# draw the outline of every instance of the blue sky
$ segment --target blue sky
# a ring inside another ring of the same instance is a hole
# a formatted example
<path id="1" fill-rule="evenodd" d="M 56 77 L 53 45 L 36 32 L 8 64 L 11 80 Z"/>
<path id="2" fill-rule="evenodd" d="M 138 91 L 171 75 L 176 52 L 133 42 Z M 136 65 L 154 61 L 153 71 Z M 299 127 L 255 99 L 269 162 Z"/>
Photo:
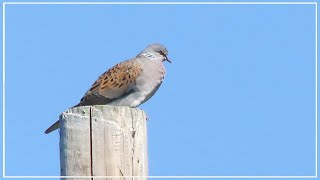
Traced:
<path id="1" fill-rule="evenodd" d="M 59 132 L 45 135 L 44 130 L 56 120 L 61 112 L 78 103 L 81 98 L 98 76 L 116 63 L 134 57 L 149 44 L 156 42 L 164 44 L 168 49 L 172 64 L 166 63 L 167 75 L 163 84 L 154 97 L 140 107 L 149 115 L 148 128 L 149 175 L 223 175 L 304 176 L 315 176 L 315 5 L 310 5 L 6 5 L 6 175 L 59 175 Z"/>

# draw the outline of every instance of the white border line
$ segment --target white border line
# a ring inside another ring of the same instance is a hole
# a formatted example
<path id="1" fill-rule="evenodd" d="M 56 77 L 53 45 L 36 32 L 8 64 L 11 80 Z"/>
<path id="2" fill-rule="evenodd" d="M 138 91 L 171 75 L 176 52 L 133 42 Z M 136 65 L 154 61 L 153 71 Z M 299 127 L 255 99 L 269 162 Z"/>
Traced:
<path id="1" fill-rule="evenodd" d="M 318 174 L 318 152 L 318 121 L 318 112 L 317 114 L 318 107 L 317 102 L 318 104 L 318 93 L 317 95 L 318 89 L 317 79 L 318 75 L 318 66 L 317 62 L 318 58 L 318 51 L 317 53 L 318 47 L 318 27 L 317 23 L 318 19 L 317 8 L 317 3 L 315 6 L 315 60 L 316 58 L 315 65 L 315 101 L 315 116 L 316 120 L 315 125 L 316 126 L 315 133 L 316 134 L 315 141 L 315 157 L 316 161 L 315 163 L 315 167 L 316 177 Z"/>
<path id="2" fill-rule="evenodd" d="M 318 70 L 317 66 L 318 56 L 317 49 L 318 51 L 318 40 L 317 15 L 317 2 L 3 2 L 3 23 L 2 21 L 3 29 L 3 69 L 3 91 L 2 96 L 3 100 L 2 103 L 3 117 L 2 115 L 3 121 L 3 177 L 6 178 L 80 178 L 78 179 L 87 178 L 147 178 L 170 178 L 174 179 L 179 178 L 227 178 L 225 179 L 234 178 L 294 178 L 317 178 L 318 174 L 318 121 L 318 116 L 317 112 L 318 108 L 317 104 L 318 100 L 318 86 L 317 82 Z M 315 132 L 316 136 L 315 141 L 315 176 L 6 176 L 5 173 L 5 4 L 24 5 L 64 5 L 74 4 L 77 5 L 97 5 L 101 4 L 112 5 L 193 5 L 191 4 L 200 5 L 264 5 L 315 5 L 315 87 L 315 125 L 316 127 Z"/>
<path id="3" fill-rule="evenodd" d="M 2 148 L 3 156 L 3 164 L 2 162 L 3 170 L 3 176 L 5 176 L 5 111 L 6 113 L 5 108 L 5 51 L 6 53 L 5 48 L 5 5 L 3 2 L 3 9 L 2 7 L 3 13 L 3 19 L 2 17 L 3 23 L 3 35 L 2 33 L 3 37 L 2 36 L 3 40 L 2 49 L 3 57 L 2 55 L 3 60 L 2 67 L 3 72 L 2 85 L 2 111 L 3 125 L 2 123 L 3 131 L 3 150 Z"/>
<path id="4" fill-rule="evenodd" d="M 255 5 L 253 4 L 260 5 L 268 5 L 266 4 L 273 5 L 283 4 L 286 5 L 291 5 L 298 4 L 296 5 L 307 4 L 312 4 L 316 5 L 318 3 L 316 2 L 3 2 L 3 4 L 14 4 L 25 5 L 27 4 L 40 5 L 44 4 L 49 5 L 65 5 L 69 4 L 84 5 L 97 5 L 101 4 L 114 5 L 194 5 L 192 4 L 201 5 L 207 5 L 211 4 L 216 5 L 220 4 L 221 5 L 228 5 L 232 4 L 237 5 Z"/>
<path id="5" fill-rule="evenodd" d="M 219 178 L 232 179 L 236 178 L 243 179 L 243 178 L 250 179 L 260 179 L 265 178 L 263 179 L 272 178 L 282 179 L 285 178 L 290 178 L 294 179 L 299 178 L 318 178 L 315 176 L 7 176 L 3 178 L 73 178 L 82 179 L 93 178 L 93 177 L 98 179 L 101 178 L 147 178 L 158 179 L 163 178 L 178 179 L 182 178 L 186 179 L 195 178 L 214 179 Z"/>

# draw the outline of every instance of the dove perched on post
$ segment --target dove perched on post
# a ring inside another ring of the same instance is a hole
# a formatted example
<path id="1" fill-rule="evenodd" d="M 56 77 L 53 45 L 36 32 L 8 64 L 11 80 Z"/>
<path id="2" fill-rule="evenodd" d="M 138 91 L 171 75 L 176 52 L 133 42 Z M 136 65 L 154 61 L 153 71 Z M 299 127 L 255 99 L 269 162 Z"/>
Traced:
<path id="1" fill-rule="evenodd" d="M 95 105 L 107 105 L 136 107 L 150 99 L 159 88 L 166 73 L 163 63 L 165 61 L 172 62 L 167 58 L 168 53 L 167 49 L 161 44 L 152 44 L 147 47 L 134 58 L 117 64 L 101 75 L 93 84 L 80 101 L 81 102 L 73 107 Z M 44 132 L 47 134 L 59 128 L 59 121 L 57 121 Z"/>

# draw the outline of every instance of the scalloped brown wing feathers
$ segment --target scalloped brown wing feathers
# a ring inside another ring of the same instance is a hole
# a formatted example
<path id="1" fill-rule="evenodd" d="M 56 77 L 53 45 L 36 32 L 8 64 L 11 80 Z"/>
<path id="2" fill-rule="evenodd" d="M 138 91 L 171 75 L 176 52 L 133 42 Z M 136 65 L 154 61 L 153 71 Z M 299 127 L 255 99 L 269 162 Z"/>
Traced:
<path id="1" fill-rule="evenodd" d="M 141 65 L 137 60 L 131 59 L 118 64 L 114 66 L 107 71 L 98 78 L 91 87 L 86 93 L 77 106 L 91 105 L 96 104 L 106 104 L 127 94 L 132 88 L 135 84 L 136 79 L 141 75 L 142 69 Z"/>

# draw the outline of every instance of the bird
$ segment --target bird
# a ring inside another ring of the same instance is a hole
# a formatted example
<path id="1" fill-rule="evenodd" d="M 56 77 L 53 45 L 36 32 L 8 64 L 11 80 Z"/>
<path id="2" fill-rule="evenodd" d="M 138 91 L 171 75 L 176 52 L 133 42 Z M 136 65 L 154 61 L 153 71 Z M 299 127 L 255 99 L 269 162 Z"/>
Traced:
<path id="1" fill-rule="evenodd" d="M 171 63 L 171 61 L 168 57 L 168 51 L 164 45 L 157 43 L 155 43 L 148 46 L 134 58 L 126 60 L 115 65 L 109 69 L 100 76 L 98 78 L 84 95 L 78 104 L 72 107 L 96 105 L 106 105 L 136 107 L 150 99 L 159 88 L 162 83 L 166 73 L 165 67 L 163 62 L 168 61 L 167 62 Z M 44 132 L 47 134 L 59 128 L 59 119 Z"/>

